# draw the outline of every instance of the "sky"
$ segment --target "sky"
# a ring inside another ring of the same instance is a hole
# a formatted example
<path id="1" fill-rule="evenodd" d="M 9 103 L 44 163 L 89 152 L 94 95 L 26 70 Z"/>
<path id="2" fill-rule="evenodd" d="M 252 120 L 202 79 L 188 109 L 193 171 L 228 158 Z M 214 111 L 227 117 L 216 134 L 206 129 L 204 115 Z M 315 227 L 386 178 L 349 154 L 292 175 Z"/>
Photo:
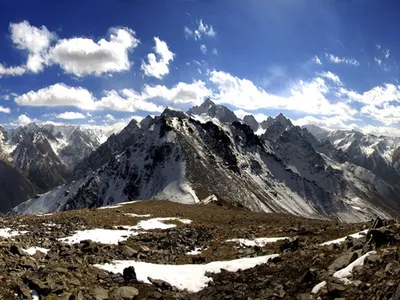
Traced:
<path id="1" fill-rule="evenodd" d="M 312 124 L 331 129 L 354 129 L 368 133 L 400 136 L 400 85 L 398 81 L 400 41 L 397 37 L 400 24 L 400 2 L 395 0 L 190 0 L 67 0 L 2 0 L 0 5 L 0 123 L 4 126 L 16 126 L 34 122 L 69 123 L 103 125 L 159 114 L 167 106 L 185 110 L 200 104 L 209 96 L 215 103 L 225 105 L 241 117 L 252 113 L 258 121 L 282 113 L 298 125 Z"/>

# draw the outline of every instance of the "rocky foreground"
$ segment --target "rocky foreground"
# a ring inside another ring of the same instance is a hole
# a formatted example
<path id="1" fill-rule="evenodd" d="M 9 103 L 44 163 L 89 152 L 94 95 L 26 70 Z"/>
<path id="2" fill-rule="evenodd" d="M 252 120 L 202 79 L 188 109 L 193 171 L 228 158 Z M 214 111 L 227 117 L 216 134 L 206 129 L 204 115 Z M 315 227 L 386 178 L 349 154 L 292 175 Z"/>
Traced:
<path id="1" fill-rule="evenodd" d="M 377 220 L 361 224 L 346 224 L 329 221 L 306 219 L 287 215 L 256 213 L 215 203 L 203 205 L 183 205 L 165 201 L 142 201 L 100 209 L 71 211 L 50 215 L 0 218 L 0 294 L 2 299 L 231 299 L 400 299 L 400 224 L 394 220 L 386 221 Z"/>

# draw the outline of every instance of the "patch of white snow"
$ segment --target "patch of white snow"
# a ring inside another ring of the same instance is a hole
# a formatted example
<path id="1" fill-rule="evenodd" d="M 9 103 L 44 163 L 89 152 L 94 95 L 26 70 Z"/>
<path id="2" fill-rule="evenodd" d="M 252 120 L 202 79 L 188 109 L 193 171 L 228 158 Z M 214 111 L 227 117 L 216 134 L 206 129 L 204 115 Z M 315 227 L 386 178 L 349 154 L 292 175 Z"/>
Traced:
<path id="1" fill-rule="evenodd" d="M 208 286 L 208 282 L 212 281 L 212 278 L 205 276 L 206 272 L 215 273 L 220 273 L 222 268 L 230 272 L 252 268 L 258 265 L 266 263 L 271 259 L 278 256 L 278 254 L 264 256 L 251 258 L 244 258 L 228 261 L 217 261 L 206 264 L 180 265 L 169 265 L 155 264 L 143 262 L 117 260 L 110 264 L 94 265 L 95 267 L 106 270 L 113 273 L 122 273 L 124 269 L 132 265 L 135 269 L 138 280 L 145 283 L 150 283 L 148 277 L 165 281 L 181 290 L 185 290 L 194 293 L 199 291 Z"/>

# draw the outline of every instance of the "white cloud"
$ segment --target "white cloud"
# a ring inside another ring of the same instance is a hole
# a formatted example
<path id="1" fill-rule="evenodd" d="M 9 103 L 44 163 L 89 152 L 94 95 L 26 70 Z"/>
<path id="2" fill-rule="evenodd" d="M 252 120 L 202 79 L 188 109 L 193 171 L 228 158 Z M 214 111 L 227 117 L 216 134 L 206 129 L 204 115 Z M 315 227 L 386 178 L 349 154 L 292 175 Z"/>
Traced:
<path id="1" fill-rule="evenodd" d="M 216 102 L 223 103 L 228 103 L 238 108 L 252 110 L 256 110 L 262 108 L 268 108 L 286 110 L 292 110 L 310 113 L 310 114 L 333 115 L 353 115 L 357 112 L 344 102 L 332 103 L 327 99 L 325 95 L 330 92 L 330 88 L 322 77 L 317 77 L 308 82 L 300 81 L 293 85 L 287 96 L 274 95 L 257 86 L 251 81 L 247 79 L 242 79 L 221 71 L 214 71 L 210 73 L 209 80 L 214 84 L 218 92 L 213 95 Z"/>
<path id="2" fill-rule="evenodd" d="M 142 62 L 141 68 L 146 76 L 152 76 L 157 78 L 160 79 L 165 75 L 169 73 L 169 65 L 170 61 L 172 61 L 174 57 L 174 53 L 170 51 L 166 42 L 162 41 L 157 37 L 154 37 L 155 45 L 154 51 L 158 55 L 158 59 L 154 53 L 150 53 L 147 55 L 148 63 Z"/>
<path id="3" fill-rule="evenodd" d="M 322 65 L 322 63 L 319 57 L 315 55 L 313 58 L 313 60 L 316 64 L 321 65 Z"/>
<path id="4" fill-rule="evenodd" d="M 23 21 L 19 23 L 10 23 L 10 27 L 11 39 L 18 49 L 28 50 L 28 57 L 26 67 L 29 71 L 36 73 L 42 71 L 48 59 L 47 56 L 47 52 L 50 46 L 51 42 L 57 38 L 56 34 L 49 31 L 44 25 L 40 28 L 33 26 L 27 21 Z"/>
<path id="5" fill-rule="evenodd" d="M 51 86 L 41 89 L 37 91 L 31 91 L 25 94 L 16 97 L 15 100 L 16 103 L 23 106 L 48 106 L 52 107 L 59 106 L 74 106 L 86 110 L 92 110 L 96 108 L 94 100 L 95 100 L 91 93 L 87 90 L 83 88 L 79 87 L 70 87 L 60 83 L 58 83 Z"/>
<path id="6" fill-rule="evenodd" d="M 200 47 L 201 52 L 204 54 L 208 53 L 207 52 L 207 48 L 203 43 Z"/>
<path id="7" fill-rule="evenodd" d="M 26 71 L 26 69 L 25 68 L 20 66 L 10 67 L 6 67 L 2 64 L 0 62 L 0 78 L 4 76 L 16 76 L 23 75 Z"/>
<path id="8" fill-rule="evenodd" d="M 56 118 L 61 119 L 65 119 L 69 120 L 76 119 L 85 119 L 85 117 L 82 113 L 76 112 L 66 112 L 56 115 Z"/>
<path id="9" fill-rule="evenodd" d="M 9 114 L 11 112 L 10 108 L 6 107 L 0 106 L 0 111 L 1 113 L 5 113 Z"/>
<path id="10" fill-rule="evenodd" d="M 204 36 L 212 37 L 215 37 L 216 33 L 214 30 L 212 25 L 208 25 L 204 23 L 203 23 L 202 19 L 200 19 L 198 28 L 194 31 L 194 35 L 196 40 L 202 40 L 200 39 Z"/>
<path id="11" fill-rule="evenodd" d="M 389 49 L 385 49 L 384 48 L 383 53 L 386 59 L 389 58 L 390 54 L 390 50 Z"/>
<path id="12" fill-rule="evenodd" d="M 194 32 L 193 34 L 193 30 L 189 29 L 186 25 L 184 28 L 184 33 L 186 38 L 193 36 Z"/>
<path id="13" fill-rule="evenodd" d="M 342 85 L 341 79 L 335 74 L 329 71 L 327 72 L 325 72 L 319 73 L 320 76 L 326 78 L 330 80 L 338 85 Z"/>
<path id="14" fill-rule="evenodd" d="M 115 121 L 115 119 L 113 115 L 109 114 L 107 114 L 106 116 L 105 114 L 105 119 L 108 121 Z"/>
<path id="15" fill-rule="evenodd" d="M 364 104 L 375 105 L 381 105 L 387 102 L 394 101 L 400 101 L 400 87 L 392 84 L 385 84 L 382 86 L 377 86 L 367 91 L 366 91 L 361 94 L 355 91 L 342 88 L 339 90 L 339 94 L 344 97 L 348 101 L 359 102 Z"/>
<path id="16" fill-rule="evenodd" d="M 174 104 L 187 104 L 198 105 L 202 103 L 206 97 L 210 95 L 210 92 L 203 81 L 198 80 L 190 84 L 181 82 L 171 88 L 167 88 L 166 86 L 162 85 L 153 86 L 145 85 L 142 93 L 142 97 L 146 99 L 162 99 L 166 102 Z"/>
<path id="17" fill-rule="evenodd" d="M 359 66 L 360 64 L 357 60 L 353 58 L 339 57 L 332 54 L 326 53 L 326 57 L 328 58 L 330 62 L 337 64 L 347 64 L 355 66 Z"/>
<path id="18" fill-rule="evenodd" d="M 353 123 L 346 123 L 347 120 L 343 120 L 338 116 L 317 118 L 313 116 L 307 116 L 296 120 L 292 120 L 293 124 L 300 126 L 307 125 L 311 124 L 328 130 L 356 130 L 364 134 L 368 134 L 392 136 L 400 136 L 400 128 L 395 127 L 383 126 L 361 125 Z"/>
<path id="19" fill-rule="evenodd" d="M 18 126 L 23 126 L 28 124 L 34 121 L 26 115 L 24 114 L 20 115 L 15 121 L 14 124 Z"/>
<path id="20" fill-rule="evenodd" d="M 379 107 L 372 105 L 368 105 L 361 108 L 360 112 L 364 115 L 368 116 L 386 125 L 391 125 L 400 122 L 400 106 L 391 105 L 387 103 L 386 103 Z"/>
<path id="21" fill-rule="evenodd" d="M 130 69 L 131 65 L 128 55 L 131 50 L 137 47 L 140 41 L 135 36 L 135 32 L 128 28 L 112 28 L 109 39 L 110 40 L 102 39 L 96 42 L 88 38 L 82 38 L 60 39 L 57 43 L 50 51 L 50 56 L 51 62 L 59 64 L 61 68 L 65 70 L 65 72 L 73 74 L 79 77 L 85 75 L 92 74 L 98 76 L 104 73 L 125 71 Z"/>
<path id="22" fill-rule="evenodd" d="M 218 52 L 216 48 L 215 48 L 212 50 L 212 54 L 217 55 L 218 55 Z"/>
<path id="23" fill-rule="evenodd" d="M 242 119 L 247 115 L 253 115 L 257 122 L 261 122 L 267 119 L 268 117 L 268 116 L 262 113 L 251 113 L 247 111 L 245 111 L 241 109 L 237 110 L 234 111 L 234 112 L 237 117 Z"/>
<path id="24" fill-rule="evenodd" d="M 100 109 L 130 112 L 134 112 L 138 110 L 153 112 L 161 112 L 164 108 L 149 101 L 144 97 L 142 95 L 131 89 L 124 89 L 119 92 L 114 90 L 106 91 L 104 96 L 100 100 L 96 102 L 96 108 Z"/>
<path id="25" fill-rule="evenodd" d="M 87 89 L 80 87 L 70 87 L 60 83 L 35 91 L 31 91 L 25 94 L 15 97 L 15 102 L 22 106 L 35 106 L 39 107 L 46 106 L 50 107 L 63 106 L 73 106 L 85 110 L 110 110 L 130 112 L 134 112 L 138 110 L 153 112 L 161 112 L 165 106 L 156 104 L 156 102 L 167 104 L 201 104 L 210 93 L 203 81 L 197 81 L 189 83 L 180 82 L 176 85 L 170 88 L 163 85 L 150 86 L 145 84 L 142 91 L 138 92 L 132 89 L 123 89 L 119 91 L 113 90 L 105 91 L 103 97 L 96 99 Z"/>
<path id="26" fill-rule="evenodd" d="M 184 28 L 185 38 L 194 37 L 194 39 L 198 41 L 202 39 L 204 36 L 209 37 L 215 37 L 217 33 L 214 29 L 212 25 L 208 25 L 204 23 L 202 19 L 198 22 L 198 26 L 197 28 L 192 30 L 186 26 Z"/>
<path id="27" fill-rule="evenodd" d="M 347 130 L 356 129 L 359 127 L 353 123 L 349 124 L 348 121 L 352 121 L 356 119 L 349 117 L 343 116 L 321 117 L 318 118 L 314 116 L 306 116 L 295 120 L 292 120 L 293 124 L 298 126 L 309 125 L 313 125 L 329 130 Z"/>
<path id="28" fill-rule="evenodd" d="M 376 57 L 374 57 L 374 61 L 380 66 L 382 64 L 382 60 L 381 60 Z"/>

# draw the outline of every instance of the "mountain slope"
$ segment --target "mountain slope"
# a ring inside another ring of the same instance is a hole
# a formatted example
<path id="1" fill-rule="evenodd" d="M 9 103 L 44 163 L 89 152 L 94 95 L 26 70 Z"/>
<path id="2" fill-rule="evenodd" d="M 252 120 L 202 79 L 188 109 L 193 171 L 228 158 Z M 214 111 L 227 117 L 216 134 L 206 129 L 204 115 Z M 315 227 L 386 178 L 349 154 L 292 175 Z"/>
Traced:
<path id="1" fill-rule="evenodd" d="M 108 138 L 106 142 L 100 145 L 96 150 L 91 153 L 86 157 L 76 166 L 74 170 L 74 174 L 76 177 L 80 177 L 93 171 L 99 168 L 116 155 L 122 152 L 137 140 L 138 138 L 142 136 L 142 130 L 138 125 L 136 120 L 132 120 L 121 132 L 117 134 L 113 134 Z M 151 122 L 149 119 L 145 119 L 147 125 Z"/>
<path id="2" fill-rule="evenodd" d="M 21 174 L 18 170 L 8 163 L 1 160 L 0 161 L 0 213 L 7 213 L 9 210 L 22 202 L 27 200 L 35 195 L 35 189 L 34 185 Z"/>
<path id="3" fill-rule="evenodd" d="M 59 187 L 43 196 L 25 203 L 15 208 L 11 213 L 20 214 L 33 212 L 35 206 L 40 206 L 41 212 L 89 207 L 94 207 L 138 199 L 165 199 L 187 203 L 196 203 L 212 195 L 223 201 L 246 207 L 254 211 L 275 212 L 283 212 L 312 217 L 335 217 L 348 221 L 366 220 L 374 215 L 385 217 L 400 210 L 398 194 L 396 190 L 366 170 L 355 165 L 339 163 L 331 156 L 317 152 L 312 145 L 319 142 L 305 130 L 294 126 L 282 115 L 278 116 L 261 139 L 254 134 L 250 127 L 239 122 L 228 124 L 208 122 L 204 123 L 197 121 L 185 114 L 170 110 L 166 110 L 147 131 L 123 152 L 112 158 L 105 164 L 91 174 L 70 184 Z"/>

